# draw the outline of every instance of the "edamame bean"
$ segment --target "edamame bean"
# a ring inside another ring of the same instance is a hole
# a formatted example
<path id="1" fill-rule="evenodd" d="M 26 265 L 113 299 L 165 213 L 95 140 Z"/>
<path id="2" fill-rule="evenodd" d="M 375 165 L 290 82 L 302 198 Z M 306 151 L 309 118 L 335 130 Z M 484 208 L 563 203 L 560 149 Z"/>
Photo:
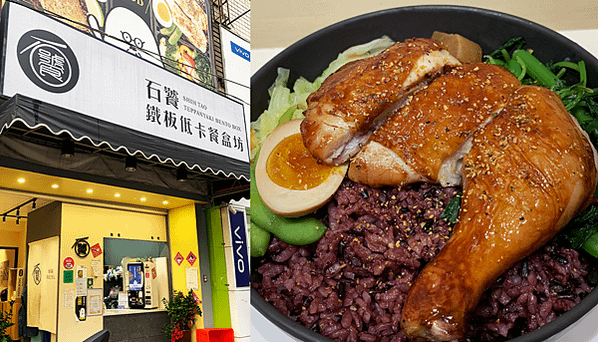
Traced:
<path id="1" fill-rule="evenodd" d="M 271 237 L 271 233 L 259 227 L 255 222 L 251 222 L 250 229 L 250 249 L 252 257 L 260 257 L 264 255 L 269 245 Z"/>
<path id="2" fill-rule="evenodd" d="M 280 219 L 276 221 L 270 226 L 264 228 L 274 234 L 284 242 L 294 245 L 307 245 L 319 240 L 323 236 L 326 231 L 327 227 L 318 220 L 312 217 L 305 217 L 288 219 L 278 216 Z"/>

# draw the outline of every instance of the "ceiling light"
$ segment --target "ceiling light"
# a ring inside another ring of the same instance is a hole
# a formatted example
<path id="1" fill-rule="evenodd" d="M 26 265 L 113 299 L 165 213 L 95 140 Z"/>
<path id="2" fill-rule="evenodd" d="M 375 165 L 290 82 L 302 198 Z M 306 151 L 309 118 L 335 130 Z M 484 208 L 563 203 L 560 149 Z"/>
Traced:
<path id="1" fill-rule="evenodd" d="M 25 216 L 21 216 L 20 208 L 30 203 L 32 203 L 32 209 L 36 209 L 36 204 L 37 198 L 33 198 L 29 200 L 5 212 L 1 214 L 0 215 L 1 217 L 2 215 L 2 221 L 5 222 L 7 217 L 12 217 L 16 218 L 16 224 L 19 225 L 20 219 L 23 218 L 27 218 L 27 217 L 26 213 Z M 8 214 L 14 211 L 15 211 L 15 215 L 10 215 Z"/>
<path id="2" fill-rule="evenodd" d="M 187 171 L 185 167 L 183 166 L 181 166 L 177 168 L 176 173 L 176 178 L 178 182 L 183 182 L 187 181 Z"/>
<path id="3" fill-rule="evenodd" d="M 26 180 L 24 178 L 20 178 L 16 181 L 19 181 L 17 182 L 23 184 Z"/>
<path id="4" fill-rule="evenodd" d="M 169 202 L 165 200 L 161 203 L 164 205 L 167 205 Z"/>
<path id="5" fill-rule="evenodd" d="M 89 194 L 93 193 L 93 189 L 88 189 L 85 191 Z"/>
<path id="6" fill-rule="evenodd" d="M 143 202 L 147 201 L 146 200 L 145 196 L 144 198 L 143 196 L 140 200 Z"/>
<path id="7" fill-rule="evenodd" d="M 57 184 L 52 184 L 51 187 L 54 189 L 56 189 L 60 186 Z"/>
<path id="8" fill-rule="evenodd" d="M 61 155 L 66 158 L 70 158 L 74 156 L 75 150 L 74 152 L 75 146 L 74 141 L 68 139 L 63 141 L 61 145 Z"/>
<path id="9" fill-rule="evenodd" d="M 118 198 L 122 195 L 120 193 L 116 193 L 115 192 L 114 197 Z"/>
<path id="10" fill-rule="evenodd" d="M 127 156 L 125 162 L 125 170 L 129 172 L 135 172 L 137 167 L 137 161 L 135 157 L 133 156 Z"/>

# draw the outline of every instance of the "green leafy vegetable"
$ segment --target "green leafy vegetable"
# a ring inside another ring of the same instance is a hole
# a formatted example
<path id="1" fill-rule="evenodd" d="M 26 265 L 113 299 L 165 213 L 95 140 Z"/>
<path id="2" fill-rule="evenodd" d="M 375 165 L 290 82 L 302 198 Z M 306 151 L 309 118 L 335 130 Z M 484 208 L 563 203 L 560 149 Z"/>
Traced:
<path id="1" fill-rule="evenodd" d="M 590 237 L 598 232 L 598 207 L 595 205 L 590 206 L 578 216 L 572 219 L 564 229 L 561 235 L 564 238 L 570 243 L 572 248 L 577 249 L 581 248 Z"/>
<path id="2" fill-rule="evenodd" d="M 594 205 L 591 205 L 583 212 L 569 222 L 562 232 L 556 239 L 564 240 L 570 244 L 573 249 L 583 249 L 593 256 L 598 258 L 598 206 Z"/>
<path id="3" fill-rule="evenodd" d="M 560 80 L 534 56 L 529 51 L 518 49 L 513 52 L 512 59 L 522 66 L 522 69 L 525 70 L 525 74 L 529 75 L 538 85 L 549 88 L 553 88 L 556 87 Z M 520 74 L 516 76 L 523 78 Z"/>
<path id="4" fill-rule="evenodd" d="M 210 88 L 212 88 L 212 79 L 210 63 L 209 58 L 204 54 L 200 52 L 197 52 L 194 57 L 195 67 L 197 73 L 197 77 L 203 86 Z"/>
<path id="5" fill-rule="evenodd" d="M 512 48 L 519 49 L 526 44 L 526 42 L 523 37 L 514 37 L 505 43 L 500 47 L 489 55 L 486 57 L 489 59 L 501 59 L 507 51 L 514 49 Z"/>
<path id="6" fill-rule="evenodd" d="M 166 39 L 164 37 L 161 42 L 164 47 L 163 57 L 164 55 L 163 61 L 166 69 L 177 74 L 181 74 L 178 66 L 176 54 L 178 53 L 178 48 L 174 45 L 168 44 Z"/>
<path id="7" fill-rule="evenodd" d="M 598 147 L 598 88 L 588 88 L 587 83 L 587 73 L 584 60 L 578 62 L 564 61 L 556 62 L 550 61 L 543 64 L 528 50 L 524 50 L 525 40 L 520 36 L 509 41 L 486 57 L 486 62 L 507 67 L 523 84 L 532 84 L 547 87 L 560 96 L 565 107 L 578 121 L 583 129 L 588 133 L 593 144 Z"/>
<path id="8" fill-rule="evenodd" d="M 453 224 L 456 222 L 459 215 L 461 204 L 461 200 L 462 194 L 458 194 L 450 200 L 440 217 L 442 219 L 447 221 L 448 223 Z"/>

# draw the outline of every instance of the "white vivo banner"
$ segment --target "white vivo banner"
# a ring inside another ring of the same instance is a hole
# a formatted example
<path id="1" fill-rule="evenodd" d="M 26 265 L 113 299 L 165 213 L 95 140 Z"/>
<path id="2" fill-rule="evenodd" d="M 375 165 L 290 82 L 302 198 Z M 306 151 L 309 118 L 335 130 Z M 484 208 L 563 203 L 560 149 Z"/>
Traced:
<path id="1" fill-rule="evenodd" d="M 6 50 L 1 93 L 6 96 L 20 94 L 137 131 L 245 162 L 249 162 L 249 148 L 244 109 L 242 104 L 200 86 L 123 50 L 90 36 L 56 20 L 14 3 L 6 3 L 9 11 L 4 35 Z"/>
<path id="2" fill-rule="evenodd" d="M 224 75 L 226 82 L 227 93 L 236 97 L 244 101 L 246 113 L 250 113 L 249 109 L 250 97 L 250 43 L 244 40 L 227 30 L 221 27 L 221 39 L 224 70 Z"/>

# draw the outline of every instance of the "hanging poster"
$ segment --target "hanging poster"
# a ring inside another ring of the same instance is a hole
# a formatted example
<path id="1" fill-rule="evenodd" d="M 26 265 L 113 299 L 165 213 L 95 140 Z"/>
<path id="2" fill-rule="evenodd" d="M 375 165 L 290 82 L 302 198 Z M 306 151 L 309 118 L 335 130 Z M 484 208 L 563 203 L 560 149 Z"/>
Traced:
<path id="1" fill-rule="evenodd" d="M 187 290 L 199 290 L 199 286 L 198 269 L 197 267 L 187 267 L 186 270 L 186 284 Z"/>
<path id="2" fill-rule="evenodd" d="M 180 252 L 178 252 L 175 257 L 174 259 L 178 266 L 179 264 L 179 267 L 184 260 L 184 258 Z"/>
<path id="3" fill-rule="evenodd" d="M 195 264 L 194 263 L 197 259 L 197 258 L 193 252 L 191 250 L 188 255 L 186 259 L 190 264 L 191 265 Z"/>
<path id="4" fill-rule="evenodd" d="M 75 290 L 73 289 L 64 289 L 63 292 L 63 299 L 62 308 L 74 308 L 75 298 Z"/>
<path id="5" fill-rule="evenodd" d="M 87 294 L 87 267 L 85 266 L 77 266 L 76 274 L 75 278 L 76 292 L 76 296 L 86 296 Z"/>
<path id="6" fill-rule="evenodd" d="M 102 249 L 99 243 L 94 244 L 96 245 L 91 246 L 91 251 L 94 258 L 96 258 L 100 255 L 102 254 Z"/>
<path id="7" fill-rule="evenodd" d="M 95 277 L 99 277 L 103 276 L 102 264 L 102 260 L 100 259 L 95 259 L 91 260 L 91 267 L 92 275 Z"/>
<path id="8" fill-rule="evenodd" d="M 64 270 L 63 273 L 63 283 L 67 284 L 68 283 L 73 283 L 74 281 L 74 271 L 72 270 Z"/>
<path id="9" fill-rule="evenodd" d="M 59 237 L 57 236 L 28 243 L 27 276 L 27 322 L 28 326 L 36 327 L 42 330 L 56 334 L 57 328 L 57 317 L 59 302 L 59 281 L 58 277 L 48 278 L 49 270 L 54 270 L 58 268 L 60 264 L 59 253 Z"/>
<path id="10" fill-rule="evenodd" d="M 66 257 L 63 262 L 63 265 L 66 270 L 70 270 L 73 269 L 74 265 L 74 261 L 72 257 Z"/>
<path id="11" fill-rule="evenodd" d="M 76 320 L 81 321 L 85 321 L 87 317 L 87 296 L 77 296 L 76 299 L 75 304 L 75 308 Z"/>
<path id="12" fill-rule="evenodd" d="M 121 291 L 120 291 L 118 295 L 118 309 L 124 309 L 128 307 L 128 296 L 127 292 Z"/>
<path id="13" fill-rule="evenodd" d="M 8 287 L 9 269 L 10 269 L 9 264 L 9 260 L 3 260 L 5 261 L 0 260 L 0 287 Z"/>
<path id="14" fill-rule="evenodd" d="M 88 289 L 88 307 L 87 314 L 88 316 L 101 315 L 103 311 L 103 290 L 100 288 L 96 289 Z"/>

